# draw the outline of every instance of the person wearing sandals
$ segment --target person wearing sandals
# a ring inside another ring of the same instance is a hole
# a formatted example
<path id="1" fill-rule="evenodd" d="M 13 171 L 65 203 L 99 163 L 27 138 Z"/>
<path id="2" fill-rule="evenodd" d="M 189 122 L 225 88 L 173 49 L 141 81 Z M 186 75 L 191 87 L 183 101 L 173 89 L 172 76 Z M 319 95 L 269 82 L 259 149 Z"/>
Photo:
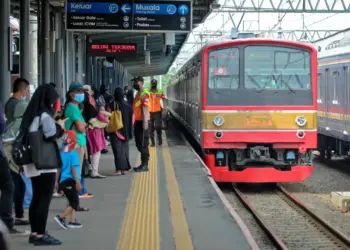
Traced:
<path id="1" fill-rule="evenodd" d="M 67 95 L 67 99 L 68 103 L 67 104 L 64 112 L 64 116 L 69 119 L 66 121 L 65 126 L 68 130 L 72 129 L 76 132 L 77 136 L 77 146 L 75 150 L 78 153 L 80 161 L 80 170 L 82 174 L 83 162 L 87 154 L 87 141 L 86 137 L 87 125 L 82 115 L 82 113 L 79 109 L 79 104 L 82 104 L 85 98 L 84 90 L 82 84 L 75 82 L 69 85 L 69 89 Z M 94 196 L 87 192 L 86 185 L 84 180 L 82 177 L 82 192 L 79 197 L 82 198 L 91 198 Z M 79 211 L 89 211 L 85 208 L 79 208 L 78 212 Z"/>
<path id="2" fill-rule="evenodd" d="M 82 114 L 85 121 L 88 121 L 88 127 L 86 135 L 87 139 L 88 150 L 91 157 L 91 161 L 92 169 L 91 178 L 106 178 L 98 172 L 100 159 L 102 150 L 107 147 L 105 136 L 104 129 L 108 124 L 108 118 L 106 118 L 99 112 L 96 109 L 90 102 L 90 97 L 88 93 L 85 93 L 85 98 L 83 103 L 84 105 L 84 109 Z M 102 118 L 102 125 L 101 123 Z"/>
<path id="3" fill-rule="evenodd" d="M 65 132 L 62 140 L 63 142 L 61 150 L 62 168 L 60 172 L 61 174 L 56 174 L 56 186 L 60 185 L 67 199 L 69 204 L 65 211 L 60 214 L 55 216 L 55 220 L 63 229 L 74 228 L 80 228 L 83 226 L 76 220 L 75 213 L 79 206 L 79 193 L 82 187 L 81 184 L 80 161 L 77 152 L 74 151 L 77 141 L 77 137 L 75 131 L 69 130 Z M 66 225 L 66 217 L 70 216 L 70 222 Z"/>
<path id="4" fill-rule="evenodd" d="M 120 110 L 122 114 L 123 126 L 120 130 L 114 133 L 110 133 L 110 137 L 114 158 L 115 166 L 115 170 L 116 170 L 113 174 L 113 176 L 125 175 L 129 169 L 130 171 L 131 165 L 129 159 L 129 145 L 128 141 L 132 138 L 132 129 L 133 111 L 132 106 L 130 106 L 128 102 L 124 100 L 124 94 L 122 89 L 118 87 L 115 89 L 114 96 L 114 101 L 110 106 L 112 111 L 116 109 Z"/>

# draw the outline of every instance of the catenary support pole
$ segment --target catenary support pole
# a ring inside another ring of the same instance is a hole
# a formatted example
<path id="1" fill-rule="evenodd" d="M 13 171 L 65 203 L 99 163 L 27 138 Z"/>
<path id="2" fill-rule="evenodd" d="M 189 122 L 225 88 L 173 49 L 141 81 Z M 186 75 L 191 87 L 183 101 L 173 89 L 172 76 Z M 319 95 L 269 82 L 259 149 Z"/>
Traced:
<path id="1" fill-rule="evenodd" d="M 31 89 L 32 91 L 37 88 L 38 84 L 39 84 L 38 73 L 38 61 L 39 63 L 38 56 L 38 25 L 37 16 L 30 16 L 30 37 L 29 41 L 30 51 L 30 66 L 31 78 L 30 85 L 32 85 Z"/>

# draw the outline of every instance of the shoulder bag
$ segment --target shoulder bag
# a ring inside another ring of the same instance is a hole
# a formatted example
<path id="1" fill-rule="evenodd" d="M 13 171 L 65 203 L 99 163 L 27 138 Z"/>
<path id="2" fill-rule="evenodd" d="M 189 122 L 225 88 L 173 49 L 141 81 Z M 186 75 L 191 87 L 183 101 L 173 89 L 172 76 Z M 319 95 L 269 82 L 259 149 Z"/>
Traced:
<path id="1" fill-rule="evenodd" d="M 111 115 L 110 121 L 108 125 L 105 130 L 106 130 L 107 133 L 112 133 L 116 132 L 120 129 L 124 127 L 123 126 L 122 114 L 117 103 L 115 101 L 114 106 L 114 110 Z"/>
<path id="2" fill-rule="evenodd" d="M 57 169 L 62 167 L 62 163 L 58 146 L 56 141 L 51 141 L 46 139 L 43 131 L 41 123 L 41 119 L 40 118 L 38 131 L 28 133 L 28 141 L 30 146 L 32 159 L 35 166 L 37 170 L 44 170 Z"/>

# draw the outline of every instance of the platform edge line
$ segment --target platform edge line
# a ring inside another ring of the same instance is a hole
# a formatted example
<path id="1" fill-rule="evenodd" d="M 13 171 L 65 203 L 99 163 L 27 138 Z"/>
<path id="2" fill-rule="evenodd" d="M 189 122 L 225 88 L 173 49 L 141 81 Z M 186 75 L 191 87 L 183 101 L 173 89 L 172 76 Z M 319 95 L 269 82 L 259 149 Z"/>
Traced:
<path id="1" fill-rule="evenodd" d="M 211 176 L 212 175 L 207 175 L 207 177 L 224 205 L 228 211 L 237 223 L 248 242 L 252 250 L 261 250 L 254 239 L 250 232 L 250 231 L 239 215 L 236 212 L 230 203 L 220 189 L 217 184 Z M 206 165 L 204 161 L 201 158 L 195 151 L 193 148 L 186 139 L 183 133 L 181 131 L 181 136 L 184 141 L 189 148 L 190 148 L 197 158 L 202 166 L 203 167 L 204 167 L 203 171 L 207 173 L 208 169 L 210 172 L 210 170 Z"/>
<path id="2" fill-rule="evenodd" d="M 167 141 L 167 137 L 168 136 L 164 135 L 165 139 L 163 142 L 162 150 L 164 162 L 168 196 L 169 200 L 170 212 L 172 223 L 173 231 L 173 235 L 175 246 L 177 250 L 192 250 L 194 249 L 191 235 L 190 234 L 186 217 L 182 201 L 178 183 L 176 177 L 170 152 Z"/>

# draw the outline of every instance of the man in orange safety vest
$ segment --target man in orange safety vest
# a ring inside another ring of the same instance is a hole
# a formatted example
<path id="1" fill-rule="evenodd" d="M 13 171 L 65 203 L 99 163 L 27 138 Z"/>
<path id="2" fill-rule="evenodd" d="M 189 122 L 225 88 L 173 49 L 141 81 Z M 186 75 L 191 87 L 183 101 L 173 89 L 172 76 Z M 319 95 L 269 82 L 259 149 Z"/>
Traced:
<path id="1" fill-rule="evenodd" d="M 155 147 L 155 138 L 154 131 L 156 130 L 157 132 L 158 144 L 162 146 L 162 112 L 163 108 L 162 105 L 162 101 L 166 100 L 165 95 L 164 95 L 162 90 L 158 90 L 157 87 L 157 82 L 156 78 L 151 80 L 150 102 L 150 129 L 151 147 Z"/>

